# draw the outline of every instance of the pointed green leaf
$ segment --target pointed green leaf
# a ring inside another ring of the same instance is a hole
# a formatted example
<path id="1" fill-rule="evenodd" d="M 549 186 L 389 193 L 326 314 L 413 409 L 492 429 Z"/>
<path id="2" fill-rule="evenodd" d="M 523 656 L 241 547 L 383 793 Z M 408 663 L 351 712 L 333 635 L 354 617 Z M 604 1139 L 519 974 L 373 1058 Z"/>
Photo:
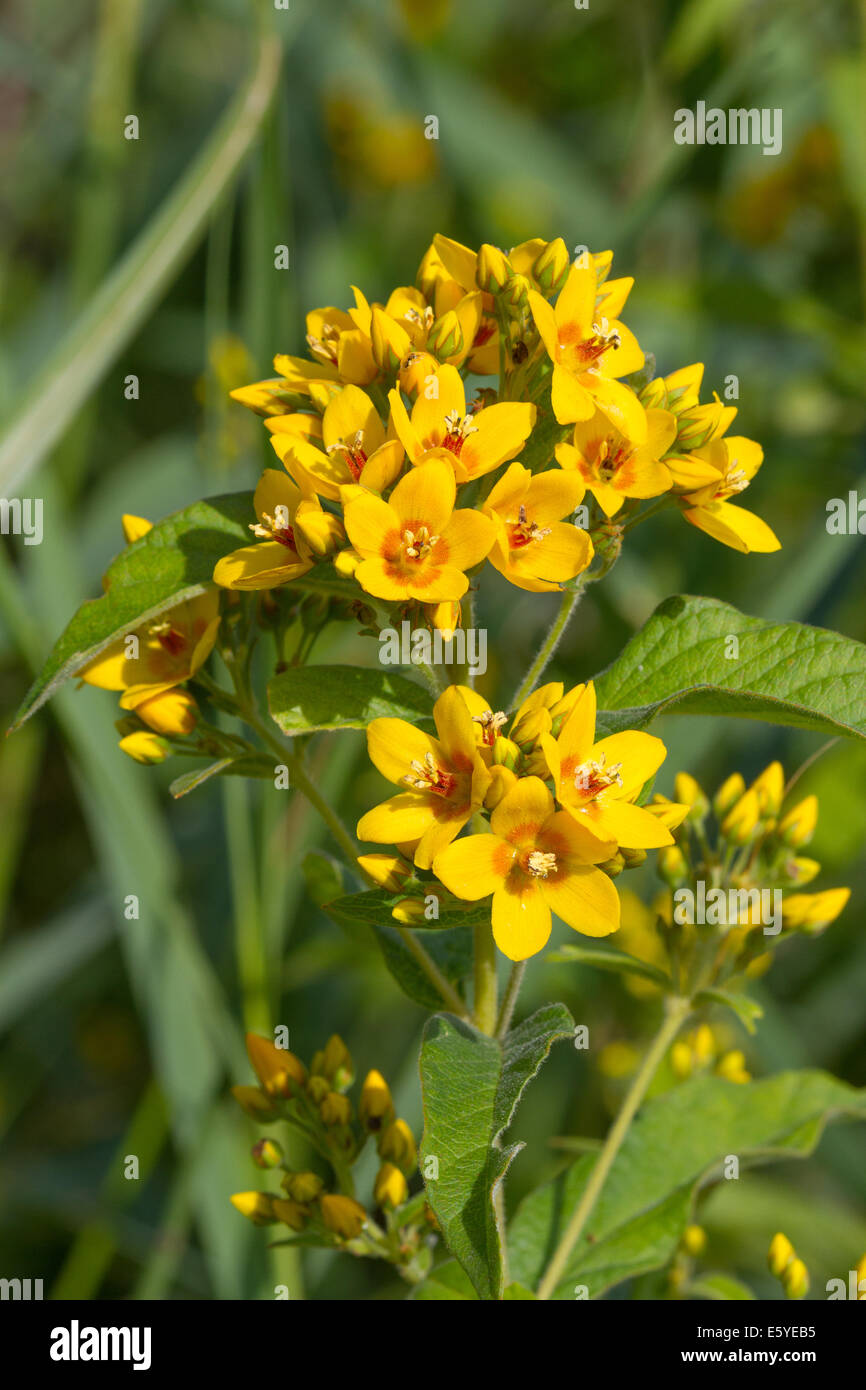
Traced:
<path id="1" fill-rule="evenodd" d="M 547 960 L 553 962 L 570 962 L 588 965 L 612 972 L 637 974 L 664 988 L 671 984 L 670 978 L 660 969 L 652 965 L 615 948 L 600 946 L 585 947 L 577 944 L 567 943 L 545 955 Z"/>
<path id="2" fill-rule="evenodd" d="M 644 726 L 665 711 L 743 717 L 866 739 L 866 646 L 834 632 L 797 623 L 777 623 L 750 617 L 717 600 L 681 595 L 664 601 L 609 668 L 596 678 L 600 725 L 607 732 Z"/>
<path id="3" fill-rule="evenodd" d="M 508 1167 L 522 1145 L 502 1146 L 502 1137 L 511 1122 L 524 1089 L 543 1063 L 554 1041 L 573 1035 L 573 1020 L 564 1005 L 547 1005 L 513 1030 L 503 1042 L 487 1036 L 469 1024 L 445 1014 L 435 1015 L 426 1026 L 421 1054 L 421 1077 L 425 1124 L 420 1166 L 427 1175 L 435 1163 L 436 1177 L 425 1176 L 427 1194 L 449 1249 L 466 1271 L 481 1299 L 499 1299 L 503 1293 L 502 1233 L 497 1220 L 496 1197 Z"/>
<path id="4" fill-rule="evenodd" d="M 316 731 L 366 727 L 373 719 L 380 717 L 397 717 L 415 723 L 431 713 L 431 696 L 424 687 L 402 675 L 384 670 L 372 670 L 347 666 L 324 665 L 313 667 L 290 669 L 274 677 L 268 684 L 268 699 L 271 716 L 284 734 L 294 736 Z"/>

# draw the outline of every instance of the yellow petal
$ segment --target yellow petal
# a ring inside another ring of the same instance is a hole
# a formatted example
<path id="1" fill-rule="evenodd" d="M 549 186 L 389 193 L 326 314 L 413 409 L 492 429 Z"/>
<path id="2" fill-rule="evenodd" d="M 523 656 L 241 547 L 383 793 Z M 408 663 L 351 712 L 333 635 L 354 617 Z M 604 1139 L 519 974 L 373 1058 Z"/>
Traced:
<path id="1" fill-rule="evenodd" d="M 542 780 L 537 777 L 520 778 L 516 786 L 501 800 L 492 813 L 490 824 L 494 835 L 519 845 L 533 845 L 544 824 L 554 813 L 554 803 L 552 795 Z"/>
<path id="2" fill-rule="evenodd" d="M 370 759 L 379 771 L 391 782 L 400 784 L 405 776 L 411 774 L 411 763 L 415 760 L 423 763 L 429 753 L 435 764 L 442 767 L 446 755 L 440 743 L 415 726 L 402 719 L 389 717 L 374 719 L 367 727 L 367 748 Z"/>
<path id="3" fill-rule="evenodd" d="M 372 494 L 354 492 L 344 509 L 344 524 L 353 546 L 363 557 L 380 557 L 386 537 L 400 532 L 400 522 L 398 516 L 389 504 Z"/>
<path id="4" fill-rule="evenodd" d="M 519 881 L 515 883 L 509 880 L 494 893 L 492 905 L 492 927 L 494 939 L 499 950 L 513 961 L 520 961 L 535 955 L 547 944 L 551 929 L 550 909 L 535 882 Z"/>
<path id="5" fill-rule="evenodd" d="M 460 479 L 472 479 L 488 472 L 514 457 L 520 452 L 533 427 L 537 414 L 536 406 L 528 403 L 506 402 L 483 408 L 473 418 L 475 430 L 466 436 L 459 457 L 455 457 L 454 466 Z"/>
<path id="6" fill-rule="evenodd" d="M 743 553 L 768 553 L 781 549 L 781 544 L 773 531 L 761 518 L 744 508 L 725 502 L 718 502 L 683 512 L 685 519 L 718 541 Z"/>
<path id="7" fill-rule="evenodd" d="M 594 413 L 595 404 L 588 390 L 573 376 L 561 366 L 555 364 L 552 379 L 552 407 L 557 421 L 566 424 L 589 419 Z"/>
<path id="8" fill-rule="evenodd" d="M 592 828 L 598 833 L 629 849 L 648 849 L 661 848 L 674 843 L 672 835 L 657 817 L 644 808 L 619 799 L 608 799 L 603 795 L 588 808 Z"/>
<path id="9" fill-rule="evenodd" d="M 434 819 L 433 798 L 420 793 L 407 791 L 390 798 L 365 814 L 358 822 L 356 833 L 360 840 L 379 843 L 396 844 L 402 841 L 422 837 Z"/>
<path id="10" fill-rule="evenodd" d="M 463 509 L 454 512 L 441 534 L 444 549 L 437 548 L 437 562 L 441 555 L 447 564 L 460 570 L 470 569 L 484 559 L 490 550 L 495 538 L 495 528 L 490 520 L 478 512 L 468 509 Z"/>
<path id="11" fill-rule="evenodd" d="M 620 924 L 620 902 L 618 894 L 610 878 L 599 869 L 588 866 L 575 868 L 566 875 L 541 881 L 541 894 L 549 908 L 571 928 L 589 937 L 603 937 L 617 930 Z"/>
<path id="12" fill-rule="evenodd" d="M 390 496 L 389 504 L 403 526 L 414 524 L 426 524 L 432 533 L 441 535 L 450 519 L 456 494 L 456 485 L 453 470 L 439 459 L 420 464 L 401 479 Z"/>
<path id="13" fill-rule="evenodd" d="M 513 861 L 516 851 L 504 841 L 491 834 L 477 834 L 456 840 L 436 856 L 433 862 L 433 872 L 450 892 L 465 900 L 477 901 L 491 894 L 500 887 Z"/>

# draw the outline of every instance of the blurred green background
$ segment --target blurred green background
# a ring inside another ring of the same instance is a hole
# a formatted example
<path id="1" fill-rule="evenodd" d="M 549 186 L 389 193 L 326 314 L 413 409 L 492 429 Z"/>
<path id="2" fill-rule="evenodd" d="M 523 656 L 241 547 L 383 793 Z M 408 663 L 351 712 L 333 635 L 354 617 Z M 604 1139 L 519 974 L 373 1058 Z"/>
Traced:
<path id="1" fill-rule="evenodd" d="M 615 251 L 615 273 L 637 277 L 626 319 L 664 372 L 700 359 L 708 393 L 739 377 L 739 431 L 762 441 L 767 459 L 746 500 L 776 528 L 784 548 L 772 557 L 733 554 L 667 513 L 637 532 L 610 578 L 583 603 L 553 673 L 574 682 L 602 669 L 664 596 L 706 592 L 759 616 L 805 620 L 865 638 L 863 541 L 826 534 L 826 501 L 866 482 L 864 453 L 866 197 L 862 10 L 841 0 L 597 0 L 529 5 L 513 0 L 354 0 L 350 6 L 294 0 L 286 12 L 237 0 L 7 0 L 0 43 L 2 167 L 0 413 L 14 436 L 0 458 L 0 491 L 45 499 L 42 546 L 4 540 L 0 568 L 0 682 L 10 714 L 55 637 L 120 547 L 120 512 L 159 517 L 199 496 L 249 487 L 270 455 L 261 423 L 227 398 L 228 389 L 267 374 L 274 351 L 302 352 L 305 309 L 351 303 L 351 282 L 378 300 L 409 282 L 434 232 L 507 247 L 533 235 Z M 0 891 L 5 921 L 0 949 L 0 1275 L 44 1278 L 47 1297 L 270 1298 L 278 1281 L 295 1297 L 400 1297 L 386 1268 L 316 1253 L 300 1266 L 228 1206 L 229 1193 L 261 1184 L 247 1153 L 256 1133 L 226 1097 L 229 1083 L 248 1080 L 242 1026 L 286 1022 L 293 1050 L 305 1057 L 339 1030 L 362 1072 L 375 1065 L 391 1080 L 399 1110 L 421 1131 L 416 1058 L 423 1013 L 399 993 L 370 939 L 343 934 L 305 897 L 300 861 L 328 838 L 304 805 L 226 781 L 174 803 L 166 792 L 175 768 L 140 769 L 117 751 L 112 696 L 68 689 L 0 750 Z M 754 1075 L 811 1064 L 866 1086 L 866 935 L 863 930 L 866 753 L 850 742 L 829 750 L 804 778 L 823 808 L 813 851 L 826 867 L 820 885 L 851 883 L 853 901 L 823 939 L 796 941 L 757 990 L 767 1014 L 756 1039 L 736 1038 Z M 832 1131 L 812 1160 L 746 1175 L 708 1198 L 709 1258 L 776 1296 L 762 1269 L 769 1237 L 784 1228 L 809 1266 L 818 1292 L 866 1251 L 866 1136 L 860 1127 Z M 511 1202 L 560 1162 L 547 1136 L 602 1133 L 617 1095 L 596 1064 L 603 1043 L 639 1039 L 652 1024 L 652 1003 L 635 1001 L 613 977 L 538 961 L 531 966 L 520 1009 L 561 997 L 592 1032 L 589 1054 L 559 1049 L 530 1093 L 515 1130 L 530 1145 L 512 1169 Z M 818 736 L 747 722 L 668 718 L 659 729 L 670 749 L 659 790 L 684 766 L 711 787 L 737 767 L 748 777 L 779 756 L 789 773 L 821 745 Z M 544 629 L 549 600 L 498 585 L 489 570 L 481 608 L 494 658 L 483 686 L 496 708 L 506 701 Z M 673 112 L 697 103 L 783 108 L 784 145 L 776 159 L 753 147 L 675 146 Z M 351 822 L 382 790 L 357 733 L 325 736 L 312 751 L 318 782 Z M 323 633 L 313 659 L 376 660 L 366 641 L 334 626 Z M 140 1181 L 122 1178 L 122 1157 L 140 1156 Z M 123 919 L 124 897 L 141 896 L 140 921 Z M 274 270 L 276 245 L 290 247 L 291 270 Z M 140 377 L 140 400 L 123 398 L 128 374 Z M 138 141 L 122 138 L 127 115 L 139 117 Z M 439 117 L 439 141 L 422 136 L 429 114 Z"/>

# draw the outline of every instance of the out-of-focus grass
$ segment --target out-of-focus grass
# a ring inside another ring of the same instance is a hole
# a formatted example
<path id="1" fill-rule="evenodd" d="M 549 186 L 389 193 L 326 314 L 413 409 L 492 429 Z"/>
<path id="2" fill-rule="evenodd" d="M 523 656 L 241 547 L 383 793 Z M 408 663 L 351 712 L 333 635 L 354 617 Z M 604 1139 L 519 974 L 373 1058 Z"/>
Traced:
<path id="1" fill-rule="evenodd" d="M 45 501 L 45 542 L 36 549 L 9 543 L 0 566 L 0 679 L 9 710 L 74 605 L 93 593 L 118 540 L 121 509 L 157 517 L 200 494 L 250 485 L 267 453 L 263 429 L 226 398 L 230 387 L 266 371 L 274 351 L 301 351 L 305 308 L 349 302 L 351 282 L 375 298 L 410 280 L 433 231 L 507 246 L 534 234 L 615 249 L 617 273 L 637 276 L 627 318 L 664 370 L 702 359 L 709 391 L 738 375 L 741 431 L 763 441 L 767 461 L 749 497 L 785 542 L 779 556 L 741 558 L 667 516 L 640 530 L 608 582 L 587 600 L 556 661 L 560 675 L 579 680 L 602 668 L 658 600 L 675 591 L 709 592 L 757 614 L 823 623 L 862 638 L 864 564 L 857 537 L 827 536 L 825 501 L 859 486 L 862 470 L 866 189 L 857 110 L 863 51 L 855 6 L 630 0 L 607 8 L 364 1 L 335 16 L 328 7 L 254 8 L 243 1 L 136 4 L 12 0 L 0 50 L 7 94 L 0 115 L 4 180 L 0 410 L 7 440 L 0 477 Z M 340 1030 L 362 1070 L 375 1064 L 393 1080 L 399 1109 L 419 1127 L 415 1053 L 422 1016 L 398 991 L 370 947 L 337 931 L 306 899 L 298 864 L 326 834 L 298 799 L 280 808 L 256 786 L 209 785 L 175 805 L 165 794 L 171 771 L 135 768 L 116 751 L 111 697 L 67 690 L 0 755 L 0 901 L 8 905 L 0 963 L 0 1185 L 5 1263 L 66 1295 L 256 1298 L 287 1282 L 293 1296 L 376 1297 L 388 1290 L 387 1271 L 326 1256 L 268 1261 L 264 1240 L 226 1205 L 229 1192 L 257 1182 L 247 1154 L 253 1131 L 224 1101 L 229 1081 L 246 1080 L 242 1026 L 284 1020 L 303 1055 Z M 806 776 L 823 803 L 816 851 L 831 881 L 853 884 L 852 906 L 824 939 L 796 944 L 761 988 L 767 1016 L 755 1040 L 741 1040 L 754 1072 L 814 1064 L 866 1085 L 862 1012 L 866 759 L 838 744 Z M 714 1247 L 745 1277 L 757 1278 L 767 1241 L 801 1201 L 827 1212 L 825 1236 L 804 1229 L 796 1246 L 822 1270 L 860 1258 L 865 1205 L 863 1136 L 848 1129 L 828 1135 L 817 1158 L 772 1183 L 749 1177 L 740 1202 L 712 1197 L 709 1224 Z M 543 1140 L 554 1133 L 598 1133 L 611 1100 L 591 1060 L 572 1051 L 552 1058 L 518 1123 L 530 1145 L 513 1169 L 512 1197 L 534 1185 L 556 1159 Z M 737 764 L 748 775 L 779 755 L 790 769 L 816 749 L 811 737 L 758 724 L 668 718 L 661 729 L 671 751 L 659 787 L 684 765 L 712 786 Z M 649 1015 L 610 978 L 535 962 L 520 1007 L 561 996 L 601 1042 L 638 1036 Z M 673 145 L 673 111 L 698 101 L 784 109 L 784 151 Z M 547 602 L 494 583 L 482 600 L 491 660 L 485 689 L 501 703 L 539 640 Z M 351 823 L 380 790 L 357 733 L 323 737 L 313 752 L 319 782 Z M 314 659 L 372 660 L 363 638 L 331 626 Z M 143 1161 L 138 1183 L 121 1179 L 119 1158 L 134 1149 Z M 142 382 L 139 402 L 123 400 L 123 378 L 132 371 Z M 274 245 L 290 246 L 292 271 L 274 270 Z M 139 115 L 140 141 L 121 139 L 126 114 Z M 126 894 L 140 895 L 140 920 L 123 919 Z M 274 98 L 269 99 L 276 41 L 284 51 Z M 438 115 L 439 141 L 424 141 L 423 120 Z"/>

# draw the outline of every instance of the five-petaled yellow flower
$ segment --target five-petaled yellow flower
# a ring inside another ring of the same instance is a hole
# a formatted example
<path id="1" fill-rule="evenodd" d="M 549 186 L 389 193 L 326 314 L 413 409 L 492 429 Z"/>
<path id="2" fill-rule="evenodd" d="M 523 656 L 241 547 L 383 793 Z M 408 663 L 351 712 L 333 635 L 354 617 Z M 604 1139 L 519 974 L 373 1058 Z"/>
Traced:
<path id="1" fill-rule="evenodd" d="M 573 578 L 587 568 L 593 557 L 593 545 L 587 532 L 561 519 L 573 512 L 584 497 L 584 485 L 577 474 L 554 470 L 534 475 L 520 463 L 511 464 L 489 494 L 484 510 L 496 523 L 496 541 L 489 555 L 490 563 L 513 584 L 525 590 L 540 592 L 559 590 L 563 582 Z"/>
<path id="2" fill-rule="evenodd" d="M 277 455 L 302 488 L 338 502 L 341 487 L 357 483 L 377 493 L 384 491 L 399 477 L 405 453 L 398 439 L 388 440 L 377 410 L 365 392 L 353 385 L 347 385 L 331 398 L 323 414 L 321 428 L 322 448 L 299 431 L 274 430 L 271 441 Z"/>
<path id="3" fill-rule="evenodd" d="M 369 757 L 381 773 L 404 790 L 368 812 L 358 823 L 357 834 L 360 840 L 391 844 L 417 840 L 414 857 L 417 867 L 429 869 L 436 854 L 452 841 L 474 813 L 481 808 L 491 777 L 477 746 L 475 727 L 460 690 L 452 685 L 437 699 L 433 712 L 438 737 L 431 736 L 400 718 L 382 718 L 372 721 L 367 731 Z"/>
<path id="4" fill-rule="evenodd" d="M 420 391 L 409 417 L 399 392 L 393 390 L 389 396 L 393 426 L 413 464 L 421 464 L 431 456 L 446 459 L 452 467 L 457 481 L 463 483 L 474 479 L 513 459 L 520 453 L 535 423 L 536 406 L 523 402 L 502 402 L 468 413 L 463 379 L 453 366 L 443 365 L 435 375 L 435 394 L 429 398 L 426 389 Z"/>
<path id="5" fill-rule="evenodd" d="M 523 960 L 541 951 L 550 936 L 552 911 L 576 931 L 595 938 L 607 935 L 619 928 L 619 897 L 609 877 L 593 866 L 614 854 L 614 845 L 604 843 L 564 811 L 556 811 L 552 794 L 539 778 L 529 777 L 520 780 L 503 798 L 491 814 L 491 833 L 465 836 L 437 854 L 433 866 L 435 875 L 456 896 L 475 901 L 492 894 L 492 930 L 498 948 L 513 961 Z"/>
<path id="6" fill-rule="evenodd" d="M 657 771 L 666 756 L 665 745 L 656 737 L 634 729 L 611 735 L 595 743 L 596 701 L 594 686 L 590 681 L 584 688 L 556 739 L 549 734 L 541 735 L 541 745 L 555 785 L 557 799 L 567 813 L 599 839 L 634 849 L 652 849 L 672 844 L 674 839 L 657 816 L 634 803 L 643 786 Z"/>
<path id="7" fill-rule="evenodd" d="M 631 331 L 616 317 L 624 302 L 632 281 L 616 281 L 606 289 L 598 285 L 598 267 L 595 263 L 587 265 L 574 264 L 554 307 L 538 293 L 529 292 L 529 301 L 535 323 L 553 365 L 552 404 L 556 419 L 562 424 L 590 418 L 599 406 L 619 428 L 637 443 L 647 438 L 644 409 L 631 389 L 616 379 L 640 370 L 645 357 Z"/>
<path id="8" fill-rule="evenodd" d="M 357 487 L 345 493 L 344 519 L 349 538 L 360 560 L 354 571 L 355 578 L 368 593 L 383 600 L 404 601 L 411 599 L 431 603 L 460 599 L 469 586 L 465 571 L 481 562 L 490 550 L 495 534 L 492 520 L 471 509 L 455 510 L 456 486 L 453 470 L 441 460 L 433 460 L 414 469 L 399 481 L 387 502 Z"/>
<path id="9" fill-rule="evenodd" d="M 740 552 L 771 552 L 780 549 L 780 543 L 770 526 L 754 513 L 728 501 L 746 489 L 762 463 L 763 451 L 757 443 L 744 437 L 730 436 L 714 440 L 703 448 L 694 451 L 693 456 L 712 467 L 716 475 L 713 481 L 682 498 L 685 519 L 717 540 Z"/>
<path id="10" fill-rule="evenodd" d="M 242 590 L 268 589 L 287 583 L 307 573 L 318 559 L 337 547 L 344 538 L 342 525 L 337 518 L 324 511 L 315 497 L 306 497 L 287 475 L 272 469 L 266 469 L 255 490 L 254 506 L 258 521 L 250 524 L 250 529 L 258 539 L 256 543 L 235 550 L 218 561 L 214 571 L 214 582 L 226 588 Z"/>
<path id="11" fill-rule="evenodd" d="M 646 412 L 646 439 L 637 444 L 621 431 L 602 410 L 596 410 L 590 419 L 576 422 L 572 441 L 558 444 L 555 449 L 556 458 L 563 469 L 576 471 L 607 517 L 615 516 L 627 498 L 643 499 L 658 496 L 672 487 L 671 471 L 660 460 L 676 437 L 676 421 L 672 414 L 664 410 L 651 409 Z"/>

